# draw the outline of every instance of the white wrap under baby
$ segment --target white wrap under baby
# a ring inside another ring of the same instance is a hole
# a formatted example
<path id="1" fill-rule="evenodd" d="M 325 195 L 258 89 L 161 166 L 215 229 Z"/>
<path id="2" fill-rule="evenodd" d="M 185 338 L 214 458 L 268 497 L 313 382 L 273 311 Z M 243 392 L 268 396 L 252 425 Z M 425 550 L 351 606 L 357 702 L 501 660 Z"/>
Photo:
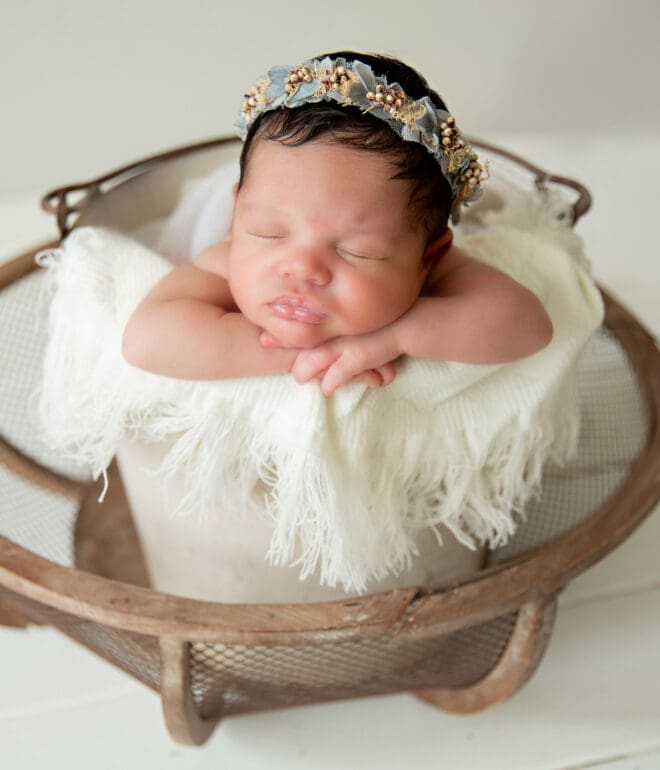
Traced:
<path id="1" fill-rule="evenodd" d="M 477 568 L 484 545 L 502 545 L 513 532 L 526 500 L 538 490 L 544 462 L 562 462 L 575 452 L 579 427 L 579 404 L 574 373 L 576 358 L 603 318 L 602 300 L 586 270 L 579 238 L 556 218 L 563 201 L 529 193 L 501 212 L 487 214 L 488 227 L 463 239 L 461 245 L 478 258 L 506 271 L 541 297 L 552 319 L 555 334 L 550 345 L 533 356 L 505 365 L 482 366 L 414 359 L 402 360 L 395 381 L 382 391 L 348 384 L 330 398 L 323 397 L 317 382 L 299 386 L 290 375 L 208 382 L 181 381 L 142 372 L 125 364 L 120 349 L 123 326 L 139 299 L 171 266 L 171 262 L 133 237 L 95 226 L 73 230 L 60 249 L 42 257 L 54 285 L 40 411 L 48 442 L 102 473 L 119 449 L 121 466 L 156 589 L 219 601 L 312 601 L 405 585 L 434 584 Z M 160 233 L 178 233 L 178 247 L 193 240 L 190 219 L 183 216 L 188 199 Z M 199 249 L 215 238 L 216 218 L 204 234 L 194 233 Z M 189 225 L 184 238 L 181 223 Z"/>

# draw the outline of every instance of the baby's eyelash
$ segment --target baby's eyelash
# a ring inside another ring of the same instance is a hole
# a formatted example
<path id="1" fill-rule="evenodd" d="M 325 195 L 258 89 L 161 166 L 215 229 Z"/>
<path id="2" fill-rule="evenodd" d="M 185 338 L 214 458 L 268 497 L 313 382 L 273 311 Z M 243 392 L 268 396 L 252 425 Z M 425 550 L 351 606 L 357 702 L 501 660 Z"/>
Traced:
<path id="1" fill-rule="evenodd" d="M 353 252 L 351 252 L 345 249 L 337 249 L 338 253 L 342 254 L 342 253 L 354 258 L 365 260 L 378 261 L 384 261 L 386 257 L 378 257 L 358 254 Z"/>
<path id="2" fill-rule="evenodd" d="M 248 232 L 248 234 L 254 237 L 262 238 L 267 239 L 277 239 L 285 237 L 282 235 L 268 234 L 260 233 Z"/>

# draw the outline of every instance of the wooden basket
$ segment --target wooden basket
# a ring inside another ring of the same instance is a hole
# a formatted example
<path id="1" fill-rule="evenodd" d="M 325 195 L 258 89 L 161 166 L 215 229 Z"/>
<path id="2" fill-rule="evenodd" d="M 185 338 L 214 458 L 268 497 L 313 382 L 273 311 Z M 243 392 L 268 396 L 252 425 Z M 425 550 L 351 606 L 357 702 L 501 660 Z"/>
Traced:
<path id="1" fill-rule="evenodd" d="M 430 591 L 423 586 L 328 603 L 288 605 L 228 605 L 189 599 L 151 591 L 117 470 L 105 504 L 97 504 L 98 487 L 77 468 L 69 468 L 36 442 L 28 398 L 37 378 L 44 341 L 32 311 L 43 281 L 34 264 L 35 249 L 0 267 L 0 363 L 6 395 L 0 426 L 0 601 L 6 622 L 20 624 L 22 619 L 50 624 L 161 693 L 167 727 L 176 742 L 201 744 L 221 717 L 248 711 L 408 690 L 439 707 L 460 713 L 486 708 L 510 696 L 530 677 L 542 656 L 552 628 L 558 593 L 572 578 L 608 553 L 634 530 L 660 497 L 660 354 L 653 339 L 627 310 L 606 294 L 606 320 L 598 341 L 583 361 L 581 385 L 589 395 L 584 447 L 576 461 L 544 483 L 543 497 L 534 503 L 527 522 L 509 548 L 491 554 L 490 564 L 467 580 Z M 165 215 L 173 208 L 185 178 L 201 175 L 236 152 L 236 141 L 219 139 L 148 158 L 92 181 L 55 190 L 44 197 L 44 207 L 56 215 L 62 236 L 74 226 L 90 224 L 125 227 Z M 563 184 L 577 192 L 573 223 L 589 208 L 589 194 L 579 183 L 550 175 L 508 152 L 473 142 L 528 175 L 534 185 Z M 168 191 L 153 208 L 153 185 Z"/>

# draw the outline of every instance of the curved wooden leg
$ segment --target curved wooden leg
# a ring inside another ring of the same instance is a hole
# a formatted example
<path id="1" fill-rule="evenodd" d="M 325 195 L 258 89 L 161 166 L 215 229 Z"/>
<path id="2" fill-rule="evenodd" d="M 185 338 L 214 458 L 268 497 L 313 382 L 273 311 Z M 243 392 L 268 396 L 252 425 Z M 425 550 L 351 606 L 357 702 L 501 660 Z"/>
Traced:
<path id="1" fill-rule="evenodd" d="M 36 621 L 32 621 L 10 606 L 11 605 L 0 603 L 0 625 L 9 627 L 26 629 L 32 623 L 36 623 Z"/>
<path id="2" fill-rule="evenodd" d="M 471 713 L 483 710 L 504 701 L 516 692 L 532 675 L 540 662 L 550 637 L 556 614 L 557 601 L 555 595 L 530 602 L 520 608 L 516 622 L 505 650 L 498 662 L 484 678 L 475 684 L 464 688 L 431 688 L 413 691 L 413 694 L 439 708 L 454 713 Z"/>
<path id="3" fill-rule="evenodd" d="M 172 739 L 178 743 L 189 745 L 203 745 L 214 730 L 219 720 L 204 720 L 199 717 L 191 696 L 189 666 L 190 643 L 174 639 L 160 638 L 161 662 L 161 699 L 165 723 Z"/>

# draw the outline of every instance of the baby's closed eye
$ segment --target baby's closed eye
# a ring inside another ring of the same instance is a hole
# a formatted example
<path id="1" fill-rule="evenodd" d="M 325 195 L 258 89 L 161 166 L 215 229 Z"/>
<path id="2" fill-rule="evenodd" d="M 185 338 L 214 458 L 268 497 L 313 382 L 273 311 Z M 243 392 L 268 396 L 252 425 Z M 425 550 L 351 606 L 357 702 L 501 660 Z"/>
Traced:
<path id="1" fill-rule="evenodd" d="M 271 232 L 267 231 L 261 232 L 254 232 L 248 231 L 248 234 L 251 236 L 264 239 L 269 239 L 273 240 L 276 239 L 280 239 L 286 237 L 283 233 Z"/>
<path id="2" fill-rule="evenodd" d="M 387 259 L 385 256 L 379 255 L 375 252 L 368 252 L 360 250 L 353 250 L 339 246 L 337 246 L 337 255 L 362 260 L 366 260 L 383 261 Z"/>

